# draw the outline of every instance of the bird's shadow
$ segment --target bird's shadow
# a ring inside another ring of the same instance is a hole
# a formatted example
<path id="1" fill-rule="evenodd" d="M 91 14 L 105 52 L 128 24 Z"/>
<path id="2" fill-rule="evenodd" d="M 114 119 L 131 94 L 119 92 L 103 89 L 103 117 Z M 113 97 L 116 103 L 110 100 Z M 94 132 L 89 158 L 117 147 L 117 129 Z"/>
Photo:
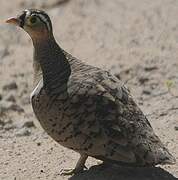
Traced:
<path id="1" fill-rule="evenodd" d="M 83 172 L 75 175 L 69 178 L 69 180 L 178 180 L 178 178 L 175 177 L 168 172 L 163 169 L 158 167 L 150 168 L 136 168 L 118 167 L 113 167 L 101 168 L 101 165 L 97 165 L 90 168 L 90 169 Z"/>

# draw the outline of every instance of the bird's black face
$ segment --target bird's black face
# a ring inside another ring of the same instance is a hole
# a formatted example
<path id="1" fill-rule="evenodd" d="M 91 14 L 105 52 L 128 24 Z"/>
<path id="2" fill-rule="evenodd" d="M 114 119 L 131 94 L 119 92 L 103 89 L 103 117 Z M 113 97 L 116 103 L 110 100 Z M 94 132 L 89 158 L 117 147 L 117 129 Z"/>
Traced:
<path id="1" fill-rule="evenodd" d="M 28 10 L 24 10 L 17 18 L 11 18 L 6 21 L 7 23 L 14 24 L 21 27 L 22 28 L 31 36 L 40 35 L 44 35 L 44 33 L 52 34 L 52 26 L 51 21 L 49 17 L 44 11 L 33 9 L 26 9 Z"/>

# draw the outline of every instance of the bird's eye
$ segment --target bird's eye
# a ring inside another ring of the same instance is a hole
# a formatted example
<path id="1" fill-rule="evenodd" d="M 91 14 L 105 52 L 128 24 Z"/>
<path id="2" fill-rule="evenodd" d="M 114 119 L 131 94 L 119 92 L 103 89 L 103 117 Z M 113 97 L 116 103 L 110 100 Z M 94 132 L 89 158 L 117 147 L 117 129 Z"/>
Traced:
<path id="1" fill-rule="evenodd" d="M 29 20 L 30 22 L 30 24 L 35 24 L 37 21 L 37 17 L 33 16 L 31 16 Z"/>

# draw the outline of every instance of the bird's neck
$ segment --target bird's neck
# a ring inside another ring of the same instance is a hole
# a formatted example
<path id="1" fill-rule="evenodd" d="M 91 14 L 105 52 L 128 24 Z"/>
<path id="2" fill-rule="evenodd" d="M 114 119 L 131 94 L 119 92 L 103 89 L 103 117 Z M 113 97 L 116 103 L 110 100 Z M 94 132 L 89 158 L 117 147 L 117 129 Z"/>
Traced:
<path id="1" fill-rule="evenodd" d="M 62 50 L 58 45 L 53 37 L 48 38 L 50 39 L 45 39 L 33 40 L 34 50 L 34 81 L 35 85 L 38 83 L 41 78 L 43 78 L 44 87 L 47 93 L 52 94 L 59 94 L 59 93 L 67 91 L 67 84 L 71 71 L 69 63 L 66 58 Z"/>

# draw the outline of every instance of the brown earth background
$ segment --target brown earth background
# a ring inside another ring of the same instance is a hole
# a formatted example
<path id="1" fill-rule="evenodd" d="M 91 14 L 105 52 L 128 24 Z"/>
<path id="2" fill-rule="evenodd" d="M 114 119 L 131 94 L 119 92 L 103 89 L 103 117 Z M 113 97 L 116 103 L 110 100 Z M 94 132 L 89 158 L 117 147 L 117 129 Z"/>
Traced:
<path id="1" fill-rule="evenodd" d="M 78 154 L 59 145 L 52 140 L 40 127 L 33 114 L 29 99 L 32 88 L 33 73 L 32 66 L 32 44 L 28 35 L 21 30 L 7 25 L 3 22 L 6 18 L 17 14 L 22 10 L 26 8 L 35 8 L 45 9 L 51 17 L 53 23 L 55 36 L 60 45 L 66 50 L 75 56 L 90 64 L 109 70 L 124 81 L 131 91 L 136 101 L 147 116 L 156 132 L 178 161 L 178 0 L 172 0 L 107 0 L 52 0 L 48 1 L 38 0 L 15 0 L 11 1 L 5 0 L 1 0 L 0 3 L 0 180 L 36 180 L 40 179 L 45 180 L 115 180 L 173 180 L 178 179 L 178 163 L 173 166 L 168 166 L 153 168 L 137 168 L 109 167 L 101 169 L 97 160 L 90 158 L 87 162 L 88 170 L 80 174 L 69 177 L 65 177 L 60 175 L 61 168 L 73 168 L 78 158 Z"/>

